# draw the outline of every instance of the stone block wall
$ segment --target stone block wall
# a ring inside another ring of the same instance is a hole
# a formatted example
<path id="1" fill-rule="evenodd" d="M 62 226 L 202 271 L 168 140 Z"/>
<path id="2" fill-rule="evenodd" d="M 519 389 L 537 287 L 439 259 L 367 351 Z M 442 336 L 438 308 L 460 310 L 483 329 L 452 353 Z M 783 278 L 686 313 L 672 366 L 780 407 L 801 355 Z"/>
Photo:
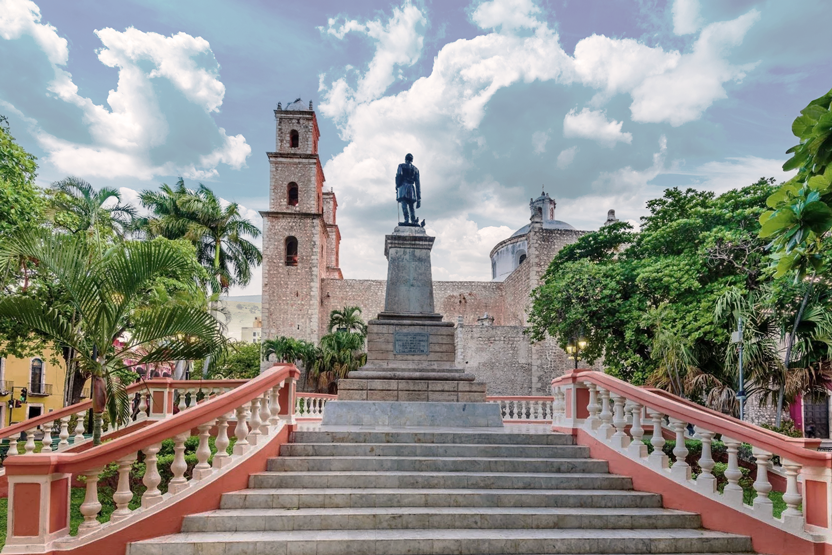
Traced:
<path id="1" fill-rule="evenodd" d="M 327 327 L 331 310 L 339 310 L 347 306 L 359 306 L 362 310 L 362 317 L 365 322 L 376 318 L 379 313 L 383 311 L 385 295 L 386 280 L 329 279 L 324 279 L 322 283 L 322 294 L 320 306 L 320 324 L 318 329 L 319 337 L 328 333 Z"/>
<path id="2" fill-rule="evenodd" d="M 532 382 L 531 351 L 528 339 L 523 333 L 524 328 L 520 326 L 498 326 L 464 325 L 456 328 L 457 348 L 457 364 L 467 372 L 476 376 L 476 380 L 487 383 L 487 395 L 531 395 L 533 391 Z"/>
<path id="3" fill-rule="evenodd" d="M 478 319 L 486 312 L 494 318 L 494 325 L 501 325 L 505 324 L 503 290 L 502 283 L 470 281 L 464 282 L 434 281 L 433 285 L 434 289 L 435 310 L 443 315 L 443 319 L 456 324 L 460 315 L 463 319 L 464 325 L 475 325 Z"/>
<path id="4" fill-rule="evenodd" d="M 269 153 L 270 167 L 270 197 L 269 210 L 274 211 L 285 212 L 290 214 L 299 213 L 320 214 L 322 210 L 321 205 L 322 197 L 323 175 L 317 156 L 293 156 L 281 153 Z M 298 186 L 298 203 L 295 207 L 288 204 L 288 185 L 295 182 Z"/>

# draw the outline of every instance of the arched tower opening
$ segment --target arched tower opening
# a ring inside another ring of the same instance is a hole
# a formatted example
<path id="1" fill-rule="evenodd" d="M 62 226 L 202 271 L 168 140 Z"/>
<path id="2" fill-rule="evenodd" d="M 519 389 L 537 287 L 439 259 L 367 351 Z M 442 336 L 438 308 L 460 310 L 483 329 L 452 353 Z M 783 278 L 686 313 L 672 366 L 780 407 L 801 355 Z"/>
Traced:
<path id="1" fill-rule="evenodd" d="M 285 242 L 286 262 L 286 266 L 298 266 L 298 242 L 296 238 L 292 236 L 286 238 Z"/>
<path id="2" fill-rule="evenodd" d="M 299 202 L 299 191 L 298 184 L 294 182 L 290 182 L 287 187 L 287 204 L 290 206 L 297 206 Z"/>
<path id="3" fill-rule="evenodd" d="M 294 129 L 290 131 L 290 147 L 293 148 L 298 148 L 299 146 L 299 135 L 298 131 Z"/>

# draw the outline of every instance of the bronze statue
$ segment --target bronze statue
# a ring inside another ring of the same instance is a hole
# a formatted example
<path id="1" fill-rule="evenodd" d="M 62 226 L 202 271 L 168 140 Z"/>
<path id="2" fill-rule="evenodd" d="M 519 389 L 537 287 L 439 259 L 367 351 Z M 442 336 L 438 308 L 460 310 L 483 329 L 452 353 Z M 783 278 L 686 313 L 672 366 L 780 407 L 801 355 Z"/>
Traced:
<path id="1" fill-rule="evenodd" d="M 421 202 L 421 196 L 419 171 L 412 163 L 413 159 L 413 155 L 408 153 L 405 158 L 405 163 L 399 164 L 395 180 L 396 184 L 396 200 L 401 204 L 404 215 L 405 225 L 418 225 L 418 221 L 415 215 L 414 204 L 415 202 L 415 208 L 420 208 Z"/>

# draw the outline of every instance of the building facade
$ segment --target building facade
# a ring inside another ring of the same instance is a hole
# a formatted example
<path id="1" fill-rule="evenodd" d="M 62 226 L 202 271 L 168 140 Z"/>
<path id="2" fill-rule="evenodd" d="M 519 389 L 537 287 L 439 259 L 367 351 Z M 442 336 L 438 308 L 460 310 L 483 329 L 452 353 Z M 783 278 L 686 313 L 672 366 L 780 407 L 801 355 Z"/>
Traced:
<path id="1" fill-rule="evenodd" d="M 48 350 L 43 355 L 25 358 L 9 357 L 0 358 L 0 427 L 2 427 L 44 414 L 63 407 L 64 385 L 66 372 L 63 359 Z M 15 400 L 20 401 L 23 388 L 26 388 L 26 400 L 17 408 L 12 408 L 9 402 Z"/>
<path id="2" fill-rule="evenodd" d="M 372 319 L 384 309 L 385 280 L 345 280 L 339 267 L 340 232 L 337 223 L 337 199 L 333 192 L 324 190 L 325 178 L 318 154 L 319 133 L 313 105 L 297 101 L 275 111 L 276 129 L 276 151 L 267 153 L 270 164 L 270 191 L 269 210 L 261 212 L 264 220 L 264 243 L 262 308 L 263 340 L 283 335 L 316 342 L 325 334 L 330 312 L 348 306 L 359 306 L 366 320 Z M 538 198 L 530 200 L 530 222 L 491 250 L 492 281 L 435 281 L 434 288 L 436 310 L 456 325 L 457 363 L 487 383 L 490 395 L 548 395 L 550 380 L 575 365 L 551 338 L 533 345 L 525 333 L 531 294 L 557 253 L 585 233 L 555 218 L 556 201 L 543 192 Z"/>

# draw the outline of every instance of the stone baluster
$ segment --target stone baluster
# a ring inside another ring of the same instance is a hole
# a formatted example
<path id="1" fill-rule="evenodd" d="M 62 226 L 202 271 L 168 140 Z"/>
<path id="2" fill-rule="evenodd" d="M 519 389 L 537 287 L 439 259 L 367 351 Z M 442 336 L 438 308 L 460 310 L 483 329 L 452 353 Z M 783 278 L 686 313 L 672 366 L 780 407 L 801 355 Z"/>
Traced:
<path id="1" fill-rule="evenodd" d="M 162 445 L 157 443 L 149 446 L 144 449 L 146 470 L 143 479 L 143 483 L 146 489 L 141 499 L 141 507 L 145 509 L 150 507 L 162 501 L 162 495 L 158 487 L 161 482 L 161 477 L 158 471 L 157 460 L 157 455 Z"/>
<path id="2" fill-rule="evenodd" d="M 324 399 L 321 399 L 321 416 L 325 415 L 324 414 L 325 408 L 328 401 L 326 398 L 322 398 Z"/>
<path id="3" fill-rule="evenodd" d="M 12 456 L 19 455 L 18 444 L 19 439 L 21 434 L 17 433 L 9 436 L 9 448 L 7 452 L 7 456 Z"/>
<path id="4" fill-rule="evenodd" d="M 786 475 L 786 491 L 783 496 L 783 500 L 788 506 L 782 514 L 783 521 L 794 529 L 799 531 L 803 529 L 803 515 L 798 507 L 802 504 L 802 496 L 798 488 L 798 478 L 802 465 L 785 459 L 781 459 L 783 468 Z"/>
<path id="5" fill-rule="evenodd" d="M 648 463 L 653 467 L 659 470 L 664 470 L 668 468 L 669 464 L 668 458 L 663 449 L 666 442 L 662 433 L 662 423 L 664 416 L 661 412 L 648 409 L 648 414 L 650 415 L 652 424 L 652 434 L 650 442 L 653 448 L 653 452 L 648 456 Z"/>
<path id="6" fill-rule="evenodd" d="M 587 387 L 589 391 L 589 400 L 587 406 L 587 410 L 589 415 L 585 422 L 585 426 L 590 430 L 596 430 L 600 425 L 600 421 L 599 417 L 600 405 L 598 404 L 597 385 L 593 383 L 589 383 Z"/>
<path id="7" fill-rule="evenodd" d="M 768 496 L 772 489 L 772 485 L 768 479 L 768 471 L 772 453 L 754 447 L 751 452 L 756 459 L 757 471 L 756 479 L 752 485 L 757 495 L 753 502 L 754 511 L 759 511 L 768 516 L 772 515 L 773 503 Z"/>
<path id="8" fill-rule="evenodd" d="M 53 451 L 52 446 L 53 439 L 52 438 L 52 432 L 53 422 L 48 422 L 43 425 L 43 431 L 42 446 L 41 453 L 49 453 Z"/>
<path id="9" fill-rule="evenodd" d="M 613 423 L 616 431 L 610 439 L 612 446 L 619 450 L 625 449 L 629 444 L 629 439 L 625 432 L 627 424 L 627 419 L 624 412 L 625 406 L 625 398 L 617 394 L 612 394 L 612 398 L 614 402 L 614 416 Z"/>
<path id="10" fill-rule="evenodd" d="M 196 452 L 197 464 L 194 468 L 192 477 L 196 480 L 201 480 L 211 474 L 212 469 L 208 462 L 211 454 L 209 442 L 210 434 L 210 430 L 215 421 L 209 421 L 198 426 L 199 443 Z"/>
<path id="11" fill-rule="evenodd" d="M 540 403 L 540 409 L 544 420 L 545 418 L 546 407 L 548 404 L 551 408 L 553 416 L 552 417 L 552 423 L 559 423 L 561 419 L 560 405 L 561 403 L 560 397 L 558 389 L 553 389 L 553 399 L 551 404 L 547 403 Z"/>
<path id="12" fill-rule="evenodd" d="M 632 402 L 631 407 L 632 423 L 630 433 L 632 441 L 627 449 L 628 453 L 633 457 L 639 459 L 644 459 L 647 455 L 647 447 L 643 442 L 644 430 L 642 424 L 642 406 L 636 402 Z"/>
<path id="13" fill-rule="evenodd" d="M 222 415 L 217 420 L 217 436 L 215 442 L 215 446 L 217 450 L 214 456 L 212 464 L 213 468 L 219 469 L 226 465 L 230 459 L 227 450 L 230 443 L 227 433 L 228 425 L 229 415 Z"/>
<path id="14" fill-rule="evenodd" d="M 69 446 L 69 431 L 68 429 L 71 416 L 65 416 L 60 419 L 60 426 L 59 439 L 58 450 L 62 450 Z"/>
<path id="15" fill-rule="evenodd" d="M 689 452 L 685 443 L 686 422 L 674 418 L 670 418 L 670 424 L 675 433 L 675 446 L 672 452 L 676 458 L 676 460 L 671 468 L 671 474 L 678 480 L 689 480 L 691 476 L 691 472 L 690 465 L 686 462 L 686 458 Z"/>
<path id="16" fill-rule="evenodd" d="M 306 403 L 305 398 L 300 396 L 299 395 L 296 399 L 295 404 L 295 411 L 299 416 L 303 416 L 303 408 L 305 407 Z"/>
<path id="17" fill-rule="evenodd" d="M 281 382 L 279 385 L 275 386 L 271 389 L 271 401 L 269 405 L 269 409 L 270 415 L 269 422 L 273 429 L 275 430 L 280 421 L 279 416 L 280 407 L 279 402 L 279 390 L 283 387 L 285 382 Z"/>
<path id="18" fill-rule="evenodd" d="M 235 436 L 237 440 L 234 446 L 233 452 L 235 456 L 240 456 L 244 454 L 249 450 L 250 446 L 249 442 L 247 441 L 248 431 L 245 406 L 241 405 L 236 410 L 236 419 Z"/>
<path id="19" fill-rule="evenodd" d="M 269 409 L 268 404 L 269 399 L 268 392 L 264 392 L 260 399 L 260 429 L 261 435 L 267 436 L 270 432 L 270 428 L 269 421 L 270 413 Z"/>
<path id="20" fill-rule="evenodd" d="M 116 505 L 116 509 L 111 516 L 111 521 L 116 522 L 129 516 L 132 512 L 129 508 L 129 504 L 133 497 L 133 493 L 131 490 L 130 473 L 133 463 L 136 459 L 136 453 L 121 458 L 117 462 L 118 479 L 117 490 L 113 495 L 113 499 Z"/>
<path id="21" fill-rule="evenodd" d="M 250 424 L 249 438 L 251 445 L 257 445 L 260 441 L 261 431 L 260 410 L 259 406 L 260 398 L 254 398 L 249 402 L 250 410 L 250 415 L 249 426 Z"/>
<path id="22" fill-rule="evenodd" d="M 36 428 L 31 428 L 33 429 L 26 430 L 26 441 L 24 445 L 24 454 L 28 455 L 33 453 L 36 447 L 35 442 L 35 434 L 37 430 Z"/>
<path id="23" fill-rule="evenodd" d="M 601 424 L 598 430 L 603 439 L 608 439 L 613 435 L 612 417 L 612 413 L 610 409 L 610 392 L 602 388 L 599 388 L 599 395 L 601 399 L 601 405 L 602 409 L 599 417 L 601 421 Z"/>
<path id="24" fill-rule="evenodd" d="M 177 407 L 179 411 L 180 412 L 184 411 L 187 407 L 185 397 L 186 392 L 185 390 L 180 388 L 178 391 L 179 395 L 179 401 Z"/>
<path id="25" fill-rule="evenodd" d="M 696 485 L 697 489 L 705 493 L 712 494 L 716 492 L 716 479 L 712 473 L 715 463 L 712 457 L 712 441 L 715 433 L 709 431 L 697 426 L 696 431 L 701 443 L 701 453 L 699 461 L 701 472 L 696 480 Z"/>
<path id="26" fill-rule="evenodd" d="M 171 494 L 175 494 L 185 489 L 188 484 L 187 480 L 184 476 L 187 469 L 187 464 L 185 460 L 185 442 L 189 436 L 189 432 L 185 432 L 179 434 L 174 437 L 174 459 L 171 464 L 172 478 L 169 483 L 168 490 Z"/>
<path id="27" fill-rule="evenodd" d="M 148 403 L 147 401 L 149 393 L 139 391 L 139 398 L 138 411 L 136 421 L 144 420 L 148 418 Z"/>
<path id="28" fill-rule="evenodd" d="M 76 414 L 77 419 L 76 426 L 74 432 L 73 444 L 77 444 L 84 441 L 84 422 L 86 411 L 83 411 Z"/>
<path id="29" fill-rule="evenodd" d="M 734 439 L 723 436 L 722 440 L 726 447 L 728 458 L 727 468 L 724 474 L 728 483 L 724 486 L 723 497 L 728 504 L 738 507 L 743 504 L 743 491 L 738 481 L 742 478 L 742 473 L 739 467 L 738 460 L 738 453 L 741 442 Z"/>
<path id="30" fill-rule="evenodd" d="M 93 531 L 102 525 L 97 519 L 98 514 L 103 506 L 99 503 L 97 486 L 99 479 L 99 475 L 104 468 L 100 467 L 86 471 L 80 474 L 85 478 L 86 486 L 85 498 L 80 507 L 80 511 L 84 518 L 84 522 L 81 523 L 78 530 L 78 535 L 84 535 Z"/>

